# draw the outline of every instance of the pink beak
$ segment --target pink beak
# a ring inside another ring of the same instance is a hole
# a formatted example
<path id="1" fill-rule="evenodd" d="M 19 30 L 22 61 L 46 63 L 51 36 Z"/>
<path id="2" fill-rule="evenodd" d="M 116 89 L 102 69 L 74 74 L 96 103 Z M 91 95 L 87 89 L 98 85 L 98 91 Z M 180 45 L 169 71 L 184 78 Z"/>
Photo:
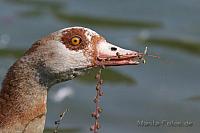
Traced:
<path id="1" fill-rule="evenodd" d="M 97 45 L 96 49 L 97 51 L 97 58 L 95 64 L 98 66 L 102 65 L 103 66 L 112 66 L 129 65 L 138 65 L 143 56 L 143 53 L 141 53 L 134 51 L 123 49 L 114 45 L 111 44 L 105 41 L 100 41 Z"/>

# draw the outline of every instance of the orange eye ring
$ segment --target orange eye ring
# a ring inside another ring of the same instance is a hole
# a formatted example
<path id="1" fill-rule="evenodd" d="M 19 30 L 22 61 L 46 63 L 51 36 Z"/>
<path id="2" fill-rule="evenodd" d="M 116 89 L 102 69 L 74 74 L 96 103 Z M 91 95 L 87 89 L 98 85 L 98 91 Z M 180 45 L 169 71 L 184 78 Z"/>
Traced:
<path id="1" fill-rule="evenodd" d="M 81 38 L 76 36 L 71 39 L 71 44 L 74 45 L 79 45 L 81 42 Z"/>

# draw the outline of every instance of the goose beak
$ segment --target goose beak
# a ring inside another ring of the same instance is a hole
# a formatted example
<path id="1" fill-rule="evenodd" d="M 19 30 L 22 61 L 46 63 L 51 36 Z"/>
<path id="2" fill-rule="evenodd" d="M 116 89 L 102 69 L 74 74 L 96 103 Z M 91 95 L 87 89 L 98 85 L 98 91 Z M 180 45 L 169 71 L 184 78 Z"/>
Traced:
<path id="1" fill-rule="evenodd" d="M 96 51 L 97 49 L 97 54 L 95 64 L 98 66 L 102 65 L 103 66 L 113 66 L 130 65 L 138 65 L 143 57 L 143 53 L 141 53 L 134 51 L 124 49 L 111 44 L 105 41 L 102 41 L 98 43 L 97 46 Z"/>

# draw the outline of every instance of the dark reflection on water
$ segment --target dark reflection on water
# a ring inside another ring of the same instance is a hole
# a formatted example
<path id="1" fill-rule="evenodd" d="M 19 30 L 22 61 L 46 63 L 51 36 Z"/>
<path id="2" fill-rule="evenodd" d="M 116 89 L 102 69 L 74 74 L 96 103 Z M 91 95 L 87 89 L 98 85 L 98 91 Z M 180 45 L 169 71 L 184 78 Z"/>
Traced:
<path id="1" fill-rule="evenodd" d="M 123 28 L 127 27 L 128 28 L 157 28 L 161 26 L 161 24 L 160 23 L 152 22 L 139 21 L 139 20 L 134 21 L 118 19 L 111 18 L 101 17 L 100 18 L 96 17 L 81 15 L 71 15 L 67 13 L 65 13 L 61 10 L 65 7 L 61 5 L 64 4 L 60 1 L 61 2 L 45 1 L 38 1 L 32 0 L 28 1 L 22 0 L 10 0 L 8 1 L 20 4 L 24 4 L 28 6 L 34 6 L 34 9 L 33 9 L 29 11 L 20 12 L 20 15 L 23 17 L 35 17 L 40 15 L 47 10 L 59 20 L 66 22 L 69 22 L 75 24 L 83 24 L 87 26 L 91 26 L 91 25 L 108 27 Z"/>
<path id="2" fill-rule="evenodd" d="M 79 133 L 80 131 L 80 129 L 59 129 L 58 132 L 61 133 Z M 54 133 L 55 129 L 51 128 L 48 128 L 44 130 L 44 133 Z"/>
<path id="3" fill-rule="evenodd" d="M 7 49 L 0 49 L 0 56 L 3 57 L 14 57 L 18 58 L 22 56 L 24 54 L 25 50 L 19 50 L 13 49 L 9 49 L 5 48 Z"/>
<path id="4" fill-rule="evenodd" d="M 180 39 L 163 38 L 162 38 L 151 37 L 146 39 L 140 38 L 139 37 L 138 41 L 143 43 L 144 44 L 148 43 L 149 45 L 153 45 L 166 47 L 174 49 L 176 49 L 187 52 L 191 54 L 193 54 L 200 55 L 200 42 L 198 42 Z"/>
<path id="5" fill-rule="evenodd" d="M 105 70 L 103 75 L 105 82 L 103 89 L 105 94 L 101 101 L 104 111 L 101 117 L 102 128 L 99 132 L 118 133 L 125 132 L 130 133 L 134 132 L 141 133 L 176 133 L 199 132 L 199 111 L 200 113 L 199 98 L 200 92 L 199 88 L 200 70 L 199 72 L 200 62 L 199 57 L 200 49 L 199 37 L 200 33 L 199 23 L 200 1 L 175 0 L 162 1 L 158 0 L 151 1 L 139 0 L 128 0 L 124 1 L 116 0 L 108 0 L 95 1 L 87 0 L 83 1 L 67 0 L 69 1 L 59 0 L 56 1 L 48 0 L 41 1 L 37 0 L 5 0 L 0 2 L 0 65 L 1 82 L 7 70 L 12 63 L 23 54 L 23 53 L 33 42 L 49 33 L 62 28 L 77 25 L 89 27 L 102 34 L 111 42 L 116 42 L 119 46 L 136 50 L 143 50 L 146 45 L 149 47 L 149 54 L 154 53 L 158 53 L 161 59 L 153 59 L 148 56 L 147 64 L 138 66 L 118 67 Z M 79 79 L 60 84 L 53 87 L 48 98 L 48 112 L 47 116 L 46 127 L 51 129 L 46 129 L 46 131 L 51 132 L 59 112 L 62 112 L 67 106 L 71 110 L 65 118 L 61 126 L 65 131 L 82 133 L 89 132 L 90 125 L 93 121 L 90 115 L 94 108 L 92 100 L 95 94 L 95 82 L 94 78 L 95 70 L 86 76 L 80 77 Z M 194 122 L 194 126 L 190 128 L 141 128 L 137 127 L 137 120 L 189 120 Z M 162 61 L 164 59 L 169 60 L 169 62 Z M 60 97 L 60 103 L 56 97 Z"/>
<path id="6" fill-rule="evenodd" d="M 61 1 L 57 1 L 43 0 L 44 1 L 36 0 L 28 0 L 30 1 L 24 0 L 6 0 L 6 2 L 8 2 L 16 4 L 20 4 L 30 6 L 42 7 L 43 9 L 48 8 L 55 8 L 53 9 L 58 8 L 62 8 L 62 7 L 64 3 Z"/>
<path id="7" fill-rule="evenodd" d="M 131 85 L 136 83 L 136 81 L 132 78 L 127 75 L 115 70 L 110 68 L 106 68 L 106 69 L 102 71 L 102 77 L 105 82 L 108 83 L 115 85 L 118 85 L 120 83 L 128 84 Z M 85 75 L 78 78 L 79 81 L 83 83 L 96 83 L 96 79 L 94 78 L 96 74 L 98 71 L 99 70 L 96 69 L 92 70 Z"/>
<path id="8" fill-rule="evenodd" d="M 157 28 L 161 26 L 161 24 L 157 23 L 149 22 L 137 21 L 133 21 L 110 18 L 101 17 L 101 18 L 94 17 L 81 15 L 70 15 L 59 12 L 55 12 L 54 14 L 56 18 L 65 22 L 66 21 L 72 23 L 79 24 L 83 24 L 87 26 L 93 25 L 98 26 L 117 28 Z"/>
<path id="9" fill-rule="evenodd" d="M 200 95 L 193 95 L 195 96 L 188 97 L 186 100 L 197 102 L 199 102 L 200 100 Z"/>

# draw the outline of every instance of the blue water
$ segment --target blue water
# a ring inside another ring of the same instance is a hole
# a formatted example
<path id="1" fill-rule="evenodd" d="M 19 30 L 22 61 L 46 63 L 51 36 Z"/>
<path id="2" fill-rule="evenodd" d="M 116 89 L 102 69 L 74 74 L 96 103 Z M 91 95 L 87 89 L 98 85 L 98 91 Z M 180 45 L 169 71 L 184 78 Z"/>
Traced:
<path id="1" fill-rule="evenodd" d="M 200 57 L 177 50 L 153 46 L 149 46 L 150 53 L 158 53 L 161 59 L 148 58 L 147 63 L 139 66 L 134 66 L 116 67 L 114 69 L 131 77 L 137 80 L 137 85 L 123 84 L 117 84 L 105 83 L 103 89 L 105 94 L 102 98 L 101 104 L 104 110 L 101 119 L 102 128 L 99 132 L 104 133 L 161 133 L 198 133 L 200 129 L 200 110 L 199 101 L 189 101 L 187 98 L 200 95 L 200 70 Z M 146 21 L 159 22 L 163 24 L 163 28 L 153 29 L 116 28 L 102 27 L 92 25 L 89 27 L 101 34 L 111 42 L 119 46 L 130 49 L 143 51 L 144 45 L 139 44 L 136 39 L 143 32 L 147 32 L 154 36 L 180 38 L 199 41 L 200 31 L 200 19 L 199 15 L 200 9 L 200 1 L 196 0 L 147 0 L 108 0 L 95 1 L 89 0 L 80 1 L 76 0 L 68 0 L 67 2 L 63 1 L 58 1 L 63 3 L 62 10 L 70 14 L 78 14 L 96 17 L 104 17 L 117 18 L 127 20 L 142 20 Z M 32 43 L 47 34 L 65 27 L 73 25 L 73 23 L 63 22 L 57 19 L 50 13 L 48 9 L 44 10 L 44 14 L 36 17 L 20 17 L 19 12 L 28 11 L 34 8 L 34 5 L 18 4 L 6 1 L 0 1 L 0 35 L 8 35 L 10 40 L 5 47 L 10 48 L 17 48 L 26 49 L 30 47 Z M 60 102 L 56 102 L 51 98 L 48 99 L 48 112 L 47 116 L 46 127 L 54 127 L 54 121 L 58 118 L 58 114 L 63 111 L 67 106 L 70 110 L 62 123 L 62 127 L 69 128 L 80 128 L 82 133 L 89 132 L 89 128 L 93 120 L 89 114 L 95 109 L 92 100 L 95 95 L 95 84 L 85 84 L 74 80 L 53 87 L 49 94 L 52 95 L 58 91 L 58 89 L 67 86 L 73 88 L 73 95 Z M 179 121 L 190 120 L 195 124 L 190 128 L 173 128 L 137 127 L 137 120 L 175 120 Z M 16 59 L 7 57 L 0 57 L 0 80 L 1 82 L 8 68 Z"/>

